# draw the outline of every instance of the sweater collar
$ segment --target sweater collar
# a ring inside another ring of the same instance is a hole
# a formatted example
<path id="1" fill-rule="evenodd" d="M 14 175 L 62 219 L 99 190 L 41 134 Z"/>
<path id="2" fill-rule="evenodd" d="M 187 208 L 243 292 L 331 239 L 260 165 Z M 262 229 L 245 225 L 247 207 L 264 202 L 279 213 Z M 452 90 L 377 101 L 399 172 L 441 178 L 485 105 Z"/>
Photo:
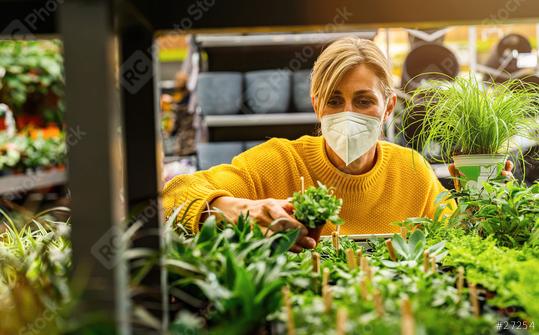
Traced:
<path id="1" fill-rule="evenodd" d="M 313 137 L 309 136 L 306 141 L 304 146 L 306 163 L 311 171 L 313 171 L 315 179 L 335 188 L 341 192 L 361 192 L 366 190 L 375 185 L 378 178 L 387 165 L 388 159 L 388 155 L 381 140 L 376 143 L 377 148 L 376 161 L 372 169 L 363 174 L 357 175 L 348 174 L 343 172 L 333 165 L 327 156 L 324 145 L 324 140 L 322 136 Z"/>

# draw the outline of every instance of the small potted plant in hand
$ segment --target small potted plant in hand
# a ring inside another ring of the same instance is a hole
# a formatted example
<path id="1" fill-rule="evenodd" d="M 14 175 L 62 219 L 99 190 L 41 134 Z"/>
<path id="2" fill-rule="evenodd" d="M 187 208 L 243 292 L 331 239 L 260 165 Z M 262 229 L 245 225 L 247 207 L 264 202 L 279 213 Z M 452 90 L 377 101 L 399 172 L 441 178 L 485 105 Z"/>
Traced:
<path id="1" fill-rule="evenodd" d="M 500 84 L 488 85 L 471 76 L 466 78 L 458 77 L 452 82 L 434 82 L 416 90 L 408 101 L 404 119 L 414 117 L 419 105 L 422 115 L 422 124 L 414 134 L 413 138 L 418 147 L 427 148 L 436 143 L 440 149 L 440 161 L 447 163 L 453 161 L 461 176 L 461 185 L 471 188 L 480 188 L 484 181 L 501 177 L 511 146 L 511 141 L 515 136 L 530 137 L 536 136 L 539 125 L 538 117 L 539 95 L 538 89 L 520 80 L 510 80 Z"/>
<path id="2" fill-rule="evenodd" d="M 327 222 L 337 225 L 342 224 L 343 220 L 339 216 L 340 211 L 342 204 L 342 199 L 339 199 L 333 195 L 331 190 L 318 181 L 318 187 L 313 186 L 308 188 L 303 192 L 295 192 L 292 199 L 293 211 L 295 218 L 306 226 L 308 230 L 308 236 L 312 238 L 318 243 L 322 229 Z"/>

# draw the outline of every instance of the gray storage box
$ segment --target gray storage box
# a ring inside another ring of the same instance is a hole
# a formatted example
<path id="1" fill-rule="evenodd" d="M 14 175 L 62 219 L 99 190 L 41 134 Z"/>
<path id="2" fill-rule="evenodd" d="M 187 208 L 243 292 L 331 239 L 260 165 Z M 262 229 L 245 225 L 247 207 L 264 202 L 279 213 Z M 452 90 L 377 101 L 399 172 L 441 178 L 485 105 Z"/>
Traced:
<path id="1" fill-rule="evenodd" d="M 197 144 L 197 153 L 198 163 L 197 165 L 200 170 L 206 170 L 214 166 L 222 164 L 230 163 L 235 156 L 239 154 L 243 151 L 243 142 L 221 142 L 219 143 L 201 143 Z"/>
<path id="2" fill-rule="evenodd" d="M 240 112 L 242 101 L 242 74 L 238 72 L 204 72 L 199 74 L 196 91 L 199 105 L 204 115 L 217 115 L 236 114 Z"/>
<path id="3" fill-rule="evenodd" d="M 310 92 L 310 78 L 311 70 L 301 70 L 293 73 L 293 99 L 295 107 L 298 112 L 314 112 L 311 101 Z"/>
<path id="4" fill-rule="evenodd" d="M 256 113 L 285 113 L 288 109 L 290 97 L 290 71 L 286 70 L 264 70 L 245 73 L 246 89 L 246 104 Z"/>

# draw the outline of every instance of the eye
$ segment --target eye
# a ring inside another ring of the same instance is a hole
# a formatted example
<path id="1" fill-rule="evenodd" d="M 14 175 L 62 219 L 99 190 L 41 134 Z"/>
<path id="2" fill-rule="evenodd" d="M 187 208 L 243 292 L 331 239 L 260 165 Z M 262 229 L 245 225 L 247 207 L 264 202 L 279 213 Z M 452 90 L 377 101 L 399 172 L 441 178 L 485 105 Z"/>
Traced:
<path id="1" fill-rule="evenodd" d="M 371 99 L 367 98 L 359 98 L 355 100 L 355 104 L 362 107 L 368 107 L 376 103 Z"/>
<path id="2" fill-rule="evenodd" d="M 328 100 L 327 104 L 328 106 L 333 107 L 339 106 L 342 102 L 342 98 L 337 96 L 333 96 Z"/>

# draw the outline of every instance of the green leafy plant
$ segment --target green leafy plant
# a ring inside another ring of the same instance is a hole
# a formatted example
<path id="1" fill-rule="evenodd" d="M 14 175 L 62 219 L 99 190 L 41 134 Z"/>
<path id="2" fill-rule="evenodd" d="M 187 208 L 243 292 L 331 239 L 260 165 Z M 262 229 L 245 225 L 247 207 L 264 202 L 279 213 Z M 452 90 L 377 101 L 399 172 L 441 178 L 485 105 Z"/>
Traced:
<path id="1" fill-rule="evenodd" d="M 100 312 L 74 313 L 78 304 L 82 299 L 81 290 L 87 283 L 84 270 L 80 272 L 72 272 L 71 245 L 69 238 L 71 227 L 68 207 L 55 207 L 35 214 L 22 211 L 8 213 L 0 208 L 0 334 L 5 335 L 11 334 L 94 335 L 116 334 L 115 325 L 110 316 Z M 126 254 L 126 258 L 132 258 L 129 254 L 141 254 L 140 250 L 130 248 Z M 128 239 L 136 229 L 136 225 L 125 232 L 124 238 Z M 60 213 L 62 220 L 57 220 Z"/>
<path id="2" fill-rule="evenodd" d="M 329 261 L 332 263 L 340 263 L 338 262 L 346 263 L 346 255 L 342 251 L 347 249 L 351 249 L 355 251 L 361 249 L 357 242 L 346 236 L 338 236 L 340 248 L 339 247 L 339 252 L 336 251 L 332 241 L 330 238 L 323 238 L 314 250 L 319 253 L 321 257 L 321 259 Z"/>
<path id="3" fill-rule="evenodd" d="M 529 298 L 537 294 L 534 281 L 529 279 L 537 275 L 536 266 L 539 259 L 526 249 L 520 250 L 497 246 L 495 238 L 491 236 L 483 238 L 475 234 L 456 234 L 454 238 L 448 239 L 446 243 L 447 255 L 442 262 L 445 266 L 453 268 L 461 266 L 465 269 L 466 278 L 470 281 L 480 285 L 489 292 L 492 297 L 486 302 L 491 306 L 499 308 L 516 307 L 523 308 L 526 313 L 515 313 L 525 319 L 537 315 L 537 303 Z"/>
<path id="4" fill-rule="evenodd" d="M 404 240 L 401 235 L 395 233 L 391 239 L 392 245 L 396 252 L 399 260 L 404 261 L 403 264 L 410 265 L 416 265 L 423 255 L 424 251 L 428 251 L 430 256 L 436 257 L 436 261 L 440 261 L 444 257 L 446 253 L 442 251 L 446 242 L 442 241 L 429 247 L 426 244 L 425 234 L 421 230 L 417 229 L 411 233 L 407 241 Z M 392 266 L 397 262 L 392 262 L 386 261 L 386 265 Z"/>
<path id="5" fill-rule="evenodd" d="M 342 204 L 342 199 L 339 199 L 334 196 L 329 188 L 318 181 L 318 187 L 309 187 L 303 193 L 299 192 L 294 192 L 292 202 L 294 209 L 294 216 L 308 228 L 315 228 L 324 225 L 327 221 L 337 225 L 342 224 L 343 220 L 339 216 L 340 211 Z"/>
<path id="6" fill-rule="evenodd" d="M 15 334 L 29 326 L 37 319 L 41 319 L 40 331 L 44 333 L 57 333 L 59 329 L 56 320 L 60 317 L 63 306 L 71 299 L 68 281 L 68 272 L 71 262 L 71 247 L 67 237 L 69 230 L 69 222 L 55 222 L 45 216 L 55 210 L 65 211 L 65 208 L 57 208 L 34 216 L 27 221 L 16 222 L 4 211 L 0 210 L 1 219 L 0 236 L 0 334 Z M 47 318 L 42 317 L 44 313 L 49 313 Z"/>
<path id="7" fill-rule="evenodd" d="M 192 236 L 183 232 L 171 240 L 166 264 L 171 274 L 171 292 L 187 306 L 201 308 L 205 311 L 202 323 L 215 334 L 251 334 L 264 325 L 266 316 L 276 310 L 280 305 L 281 288 L 285 285 L 287 277 L 292 276 L 295 268 L 287 262 L 284 253 L 294 244 L 299 234 L 297 230 L 278 233 L 266 238 L 259 226 L 246 216 L 241 216 L 236 225 L 223 221 L 219 221 L 211 215 L 204 223 L 198 235 Z M 181 322 L 175 322 L 172 328 L 180 332 L 185 329 Z M 182 318 L 189 318 L 183 313 Z"/>
<path id="8" fill-rule="evenodd" d="M 18 117 L 23 113 L 42 114 L 47 121 L 60 124 L 63 118 L 63 103 L 64 89 L 63 60 L 61 52 L 61 45 L 59 41 L 18 41 L 6 40 L 0 42 L 0 101 L 10 106 Z"/>
<path id="9" fill-rule="evenodd" d="M 453 220 L 457 220 L 462 226 L 474 231 L 484 237 L 494 235 L 497 245 L 515 248 L 520 247 L 526 243 L 537 245 L 539 236 L 537 232 L 539 228 L 539 181 L 529 187 L 525 184 L 513 180 L 504 184 L 495 182 L 483 183 L 483 190 L 465 190 L 458 192 L 454 191 L 452 196 L 459 200 L 457 215 L 454 215 Z"/>
<path id="10" fill-rule="evenodd" d="M 410 126 L 419 126 L 412 137 L 412 141 L 419 148 L 429 147 L 435 144 L 440 146 L 440 160 L 449 163 L 454 155 L 485 154 L 508 153 L 511 139 L 514 135 L 533 136 L 539 128 L 537 117 L 538 113 L 539 93 L 536 87 L 518 80 L 512 80 L 499 84 L 487 86 L 471 75 L 469 78 L 457 77 L 452 82 L 440 81 L 435 81 L 416 90 L 407 102 L 407 109 L 403 117 L 404 123 Z M 418 112 L 422 117 L 417 117 Z"/>
<path id="11" fill-rule="evenodd" d="M 9 136 L 4 132 L 0 132 L 0 171 L 6 170 L 46 168 L 60 165 L 65 162 L 66 154 L 65 138 L 63 133 L 56 137 L 46 138 L 39 135 L 34 139 L 23 133 L 18 134 L 14 136 Z"/>
<path id="12" fill-rule="evenodd" d="M 22 155 L 25 150 L 26 150 L 28 141 L 25 137 L 16 137 L 8 136 L 6 132 L 0 132 L 0 171 L 16 168 L 20 164 Z"/>
<path id="13" fill-rule="evenodd" d="M 64 137 L 62 133 L 60 137 L 48 138 L 46 139 L 41 136 L 39 136 L 35 139 L 28 138 L 28 144 L 25 151 L 23 153 L 21 161 L 24 167 L 29 168 L 47 167 L 59 165 L 64 163 L 66 155 L 66 149 Z"/>

